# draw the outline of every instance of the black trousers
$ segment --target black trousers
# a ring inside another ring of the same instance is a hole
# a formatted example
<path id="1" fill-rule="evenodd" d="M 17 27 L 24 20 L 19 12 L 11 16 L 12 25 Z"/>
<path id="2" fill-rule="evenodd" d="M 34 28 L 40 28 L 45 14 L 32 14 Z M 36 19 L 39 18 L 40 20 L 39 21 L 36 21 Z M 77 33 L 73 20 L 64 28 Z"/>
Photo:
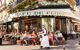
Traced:
<path id="1" fill-rule="evenodd" d="M 65 39 L 66 41 L 67 39 L 67 34 L 63 34 L 63 36 Z"/>
<path id="2" fill-rule="evenodd" d="M 0 45 L 2 45 L 2 38 L 0 38 Z"/>

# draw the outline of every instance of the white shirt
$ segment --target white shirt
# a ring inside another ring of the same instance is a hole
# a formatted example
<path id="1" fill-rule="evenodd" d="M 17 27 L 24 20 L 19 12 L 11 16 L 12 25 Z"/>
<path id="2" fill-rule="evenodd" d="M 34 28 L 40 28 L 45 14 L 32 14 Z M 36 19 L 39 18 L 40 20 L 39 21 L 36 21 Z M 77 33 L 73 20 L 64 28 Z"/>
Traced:
<path id="1" fill-rule="evenodd" d="M 72 31 L 71 34 L 76 34 L 76 32 L 74 31 Z"/>

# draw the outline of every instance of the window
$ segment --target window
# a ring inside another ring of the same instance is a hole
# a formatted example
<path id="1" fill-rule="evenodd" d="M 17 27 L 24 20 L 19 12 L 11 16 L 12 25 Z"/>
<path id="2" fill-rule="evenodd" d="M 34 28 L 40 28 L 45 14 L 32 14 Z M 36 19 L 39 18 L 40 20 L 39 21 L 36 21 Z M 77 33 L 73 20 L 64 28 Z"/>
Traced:
<path id="1" fill-rule="evenodd" d="M 80 0 L 76 0 L 77 4 L 76 2 L 76 5 L 80 5 Z"/>

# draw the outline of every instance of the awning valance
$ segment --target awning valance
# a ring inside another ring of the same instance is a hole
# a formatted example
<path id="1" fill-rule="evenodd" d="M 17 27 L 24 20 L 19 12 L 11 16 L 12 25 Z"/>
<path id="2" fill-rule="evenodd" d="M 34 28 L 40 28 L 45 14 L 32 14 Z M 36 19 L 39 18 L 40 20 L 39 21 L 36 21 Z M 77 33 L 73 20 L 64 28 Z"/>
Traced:
<path id="1" fill-rule="evenodd" d="M 16 15 L 14 17 L 27 16 L 38 16 L 45 15 L 58 16 L 70 16 L 70 13 L 72 17 L 72 11 L 71 13 L 70 9 L 38 9 L 36 10 L 26 11 L 18 12 L 11 15 Z"/>
<path id="2" fill-rule="evenodd" d="M 23 11 L 11 14 L 10 15 L 6 17 L 0 18 L 1 19 L 3 20 L 0 20 L 1 23 L 2 21 L 2 23 L 10 21 L 14 18 L 18 17 L 29 16 L 41 16 L 39 17 L 46 16 L 52 16 L 56 17 L 57 16 L 61 16 L 73 18 L 79 20 L 80 20 L 80 17 L 79 17 L 74 14 L 73 13 L 70 9 L 39 9 L 35 10 Z M 3 21 L 4 21 L 5 22 L 3 22 Z"/>
<path id="3" fill-rule="evenodd" d="M 72 20 L 72 22 L 77 23 L 79 23 L 80 25 L 80 21 L 78 20 Z"/>
<path id="4" fill-rule="evenodd" d="M 74 25 L 80 25 L 80 21 L 76 20 L 72 20 L 73 23 L 74 21 Z"/>
<path id="5" fill-rule="evenodd" d="M 25 16 L 46 16 L 44 15 L 49 16 L 64 16 L 74 18 L 78 18 L 76 17 L 75 16 L 70 9 L 36 9 L 38 10 L 25 11 L 15 13 L 11 14 L 12 18 L 20 17 Z"/>

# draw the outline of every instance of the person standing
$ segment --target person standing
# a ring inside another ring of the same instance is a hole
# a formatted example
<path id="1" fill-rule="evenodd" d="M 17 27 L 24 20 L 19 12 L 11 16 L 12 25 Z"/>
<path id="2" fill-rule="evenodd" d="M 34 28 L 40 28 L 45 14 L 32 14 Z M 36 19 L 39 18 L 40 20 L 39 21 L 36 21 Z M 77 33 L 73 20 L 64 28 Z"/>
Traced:
<path id="1" fill-rule="evenodd" d="M 41 43 L 41 48 L 50 48 L 49 42 L 49 38 L 48 38 L 46 29 L 44 27 L 43 30 L 41 33 L 40 38 L 40 43 L 41 41 L 40 45 Z"/>
<path id="2" fill-rule="evenodd" d="M 37 35 L 35 31 L 33 31 L 31 35 L 32 41 L 35 46 L 37 43 Z"/>
<path id="3" fill-rule="evenodd" d="M 2 45 L 2 30 L 0 28 L 0 45 Z"/>
<path id="4" fill-rule="evenodd" d="M 78 34 L 74 31 L 71 31 L 72 37 L 74 40 L 76 38 L 76 34 Z"/>

